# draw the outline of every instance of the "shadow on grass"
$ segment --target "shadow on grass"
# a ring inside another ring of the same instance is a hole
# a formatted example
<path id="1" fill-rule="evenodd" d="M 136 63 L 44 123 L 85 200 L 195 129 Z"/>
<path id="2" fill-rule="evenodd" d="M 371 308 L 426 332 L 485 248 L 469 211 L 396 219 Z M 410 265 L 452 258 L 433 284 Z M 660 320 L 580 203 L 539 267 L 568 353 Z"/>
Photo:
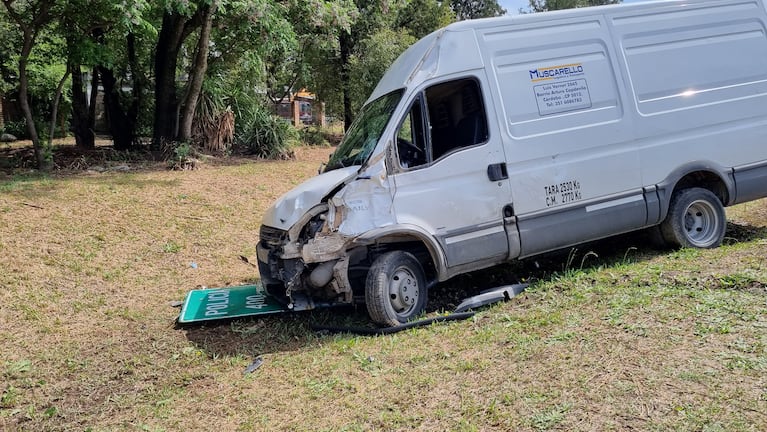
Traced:
<path id="1" fill-rule="evenodd" d="M 239 356 L 254 357 L 262 354 L 297 351 L 313 345 L 328 336 L 314 332 L 310 326 L 319 325 L 346 327 L 371 327 L 364 305 L 360 307 L 341 307 L 329 309 L 281 314 L 265 317 L 254 317 L 212 322 L 202 325 L 193 325 L 177 326 L 178 330 L 185 332 L 186 338 L 212 358 L 223 356 Z M 347 334 L 340 337 L 357 337 Z"/>
<path id="2" fill-rule="evenodd" d="M 747 242 L 759 239 L 763 239 L 767 238 L 767 226 L 756 226 L 748 224 L 743 224 L 728 222 L 724 240 L 723 243 L 727 245 L 735 244 L 743 242 Z"/>
<path id="3" fill-rule="evenodd" d="M 451 311 L 464 299 L 489 288 L 522 282 L 529 283 L 549 280 L 568 271 L 586 271 L 602 268 L 646 261 L 669 252 L 669 248 L 658 248 L 647 231 L 638 231 L 530 258 L 459 276 L 438 285 L 430 290 L 427 314 L 438 312 Z M 197 326 L 181 327 L 187 338 L 211 357 L 243 355 L 251 357 L 266 353 L 296 351 L 318 344 L 326 336 L 314 332 L 311 328 L 312 324 L 340 327 L 372 327 L 364 305 L 353 307 L 343 307 L 260 318 L 240 319 Z M 725 243 L 730 244 L 767 238 L 767 228 L 733 223 L 728 223 Z M 358 337 L 350 334 L 343 334 L 337 337 L 351 338 Z"/>
<path id="4" fill-rule="evenodd" d="M 130 151 L 117 151 L 110 145 L 97 145 L 95 149 L 81 149 L 72 144 L 59 144 L 53 146 L 53 157 L 55 169 L 48 173 L 40 173 L 34 169 L 36 165 L 32 146 L 0 146 L 0 181 L 3 175 L 8 177 L 17 175 L 21 172 L 29 176 L 50 176 L 55 179 L 90 175 L 93 171 L 104 172 L 164 172 L 170 170 L 168 152 L 150 150 L 149 146 L 144 145 Z M 230 155 L 222 156 L 202 154 L 198 156 L 207 165 L 215 167 L 237 166 L 254 162 L 277 163 L 285 161 L 264 159 L 238 151 Z M 330 153 L 334 148 L 327 147 Z"/>
<path id="5" fill-rule="evenodd" d="M 118 190 L 126 189 L 161 188 L 171 189 L 177 186 L 182 182 L 179 178 L 165 179 L 140 178 L 133 172 L 120 173 L 120 175 L 114 175 L 79 177 L 66 176 L 60 177 L 55 174 L 48 174 L 34 171 L 21 174 L 17 174 L 4 178 L 0 175 L 0 193 L 13 194 L 23 199 L 32 200 L 44 197 L 49 198 L 53 197 L 59 192 L 68 188 L 73 182 L 79 185 L 91 185 Z"/>

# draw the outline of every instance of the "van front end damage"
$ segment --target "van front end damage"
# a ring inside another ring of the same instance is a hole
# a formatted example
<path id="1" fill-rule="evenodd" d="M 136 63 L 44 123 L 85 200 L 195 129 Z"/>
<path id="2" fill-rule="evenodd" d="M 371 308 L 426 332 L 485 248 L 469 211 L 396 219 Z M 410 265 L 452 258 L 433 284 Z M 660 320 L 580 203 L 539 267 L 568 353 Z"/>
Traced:
<path id="1" fill-rule="evenodd" d="M 312 308 L 316 304 L 351 304 L 355 302 L 355 294 L 360 302 L 364 301 L 365 277 L 375 255 L 375 247 L 359 240 L 361 235 L 377 227 L 391 225 L 394 221 L 391 204 L 391 198 L 382 158 L 378 158 L 373 175 L 367 174 L 347 182 L 338 192 L 312 207 L 296 218 L 287 230 L 276 228 L 266 218 L 260 230 L 260 239 L 257 246 L 258 265 L 263 285 L 270 294 L 294 308 Z M 290 205 L 290 211 L 296 211 L 298 206 Z"/>
<path id="2" fill-rule="evenodd" d="M 331 231 L 328 221 L 328 203 L 323 203 L 310 210 L 290 229 L 286 231 L 264 225 L 260 229 L 260 240 L 257 246 L 258 264 L 262 282 L 268 293 L 287 304 L 291 309 L 298 310 L 312 309 L 316 304 L 351 304 L 355 301 L 349 269 L 351 265 L 359 264 L 367 258 L 367 248 L 353 245 L 355 236 L 342 234 L 338 231 Z"/>

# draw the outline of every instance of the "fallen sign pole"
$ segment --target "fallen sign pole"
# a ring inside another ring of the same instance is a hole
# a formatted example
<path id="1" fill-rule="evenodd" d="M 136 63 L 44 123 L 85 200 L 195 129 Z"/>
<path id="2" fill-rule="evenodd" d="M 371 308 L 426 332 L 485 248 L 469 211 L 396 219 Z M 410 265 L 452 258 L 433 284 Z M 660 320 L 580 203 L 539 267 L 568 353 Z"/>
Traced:
<path id="1" fill-rule="evenodd" d="M 259 285 L 245 285 L 241 286 L 191 290 L 183 303 L 178 320 L 179 325 L 236 318 L 275 314 L 334 306 L 327 304 L 316 304 L 310 300 L 300 299 L 292 304 L 292 308 L 280 302 L 270 295 Z M 507 301 L 520 294 L 527 288 L 528 284 L 516 284 L 497 287 L 465 299 L 451 314 L 407 323 L 394 327 L 375 329 L 339 327 L 312 326 L 315 331 L 336 332 L 346 332 L 367 335 L 395 333 L 410 328 L 418 327 L 437 322 L 461 320 L 469 318 L 474 315 L 473 310 L 501 301 Z"/>

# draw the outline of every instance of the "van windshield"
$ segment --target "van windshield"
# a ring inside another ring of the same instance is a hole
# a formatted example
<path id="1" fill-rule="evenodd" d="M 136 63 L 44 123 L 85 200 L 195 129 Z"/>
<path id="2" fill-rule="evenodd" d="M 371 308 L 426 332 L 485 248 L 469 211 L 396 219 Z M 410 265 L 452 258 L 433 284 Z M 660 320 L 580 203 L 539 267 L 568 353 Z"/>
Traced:
<path id="1" fill-rule="evenodd" d="M 375 147 L 380 138 L 402 95 L 403 90 L 397 90 L 381 97 L 364 106 L 340 144 L 331 157 L 326 167 L 325 172 L 344 167 L 363 164 Z"/>

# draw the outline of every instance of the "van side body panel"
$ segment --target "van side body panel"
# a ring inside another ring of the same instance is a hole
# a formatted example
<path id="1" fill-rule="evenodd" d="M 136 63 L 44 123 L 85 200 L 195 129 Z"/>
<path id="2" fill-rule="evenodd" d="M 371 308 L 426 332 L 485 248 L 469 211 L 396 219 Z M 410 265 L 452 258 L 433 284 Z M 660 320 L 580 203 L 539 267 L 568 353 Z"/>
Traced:
<path id="1" fill-rule="evenodd" d="M 478 31 L 485 56 L 491 59 L 487 63 L 499 115 L 498 119 L 504 140 L 515 212 L 521 240 L 521 256 L 528 256 L 582 242 L 640 228 L 647 225 L 647 207 L 644 201 L 638 153 L 633 143 L 633 119 L 626 114 L 627 100 L 621 69 L 617 61 L 606 20 L 599 14 L 575 19 L 570 18 Z"/>
<path id="2" fill-rule="evenodd" d="M 633 105 L 636 143 L 642 168 L 642 184 L 671 188 L 666 195 L 669 200 L 676 181 L 686 174 L 680 167 L 707 169 L 717 174 L 727 186 L 730 198 L 726 205 L 767 196 L 767 182 L 761 182 L 766 174 L 757 167 L 767 162 L 767 37 L 765 8 L 761 1 L 744 0 L 740 1 L 714 1 L 690 3 L 683 7 L 673 3 L 644 11 L 624 12 L 617 10 L 609 19 L 615 42 L 620 49 Z"/>
<path id="3" fill-rule="evenodd" d="M 767 184 L 767 162 L 762 162 L 741 167 L 736 167 L 733 174 L 737 188 L 737 194 L 733 203 L 741 203 L 761 198 L 765 196 L 765 188 Z"/>
<path id="4" fill-rule="evenodd" d="M 477 38 L 485 60 L 505 150 L 523 257 L 653 225 L 664 221 L 674 189 L 687 174 L 705 172 L 719 179 L 725 206 L 767 196 L 767 18 L 762 0 L 704 1 L 667 3 L 583 9 L 569 13 L 549 14 L 550 19 L 519 19 L 507 25 L 477 27 Z"/>

